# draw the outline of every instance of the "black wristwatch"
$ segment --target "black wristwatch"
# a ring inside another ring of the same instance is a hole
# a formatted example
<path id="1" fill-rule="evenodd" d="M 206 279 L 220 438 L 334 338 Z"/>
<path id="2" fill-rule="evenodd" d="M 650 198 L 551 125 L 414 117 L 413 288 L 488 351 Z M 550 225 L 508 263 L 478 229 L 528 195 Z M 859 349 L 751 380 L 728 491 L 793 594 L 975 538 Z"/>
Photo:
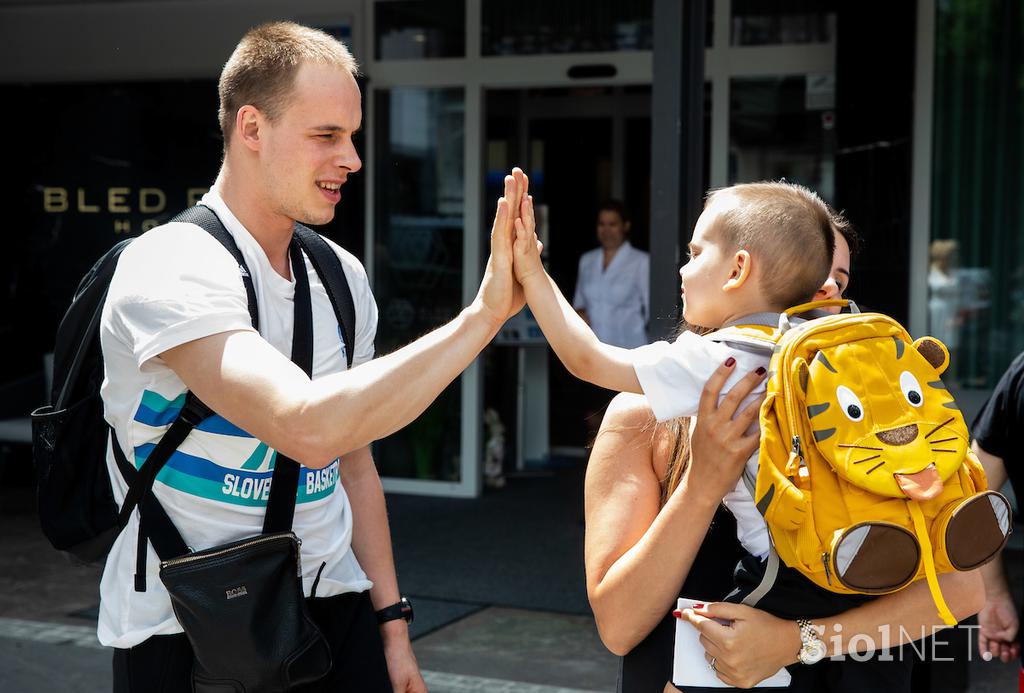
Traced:
<path id="1" fill-rule="evenodd" d="M 413 608 L 408 598 L 402 597 L 400 601 L 396 603 L 376 611 L 378 624 L 383 624 L 389 621 L 396 620 L 400 618 L 405 620 L 410 625 L 413 621 Z"/>

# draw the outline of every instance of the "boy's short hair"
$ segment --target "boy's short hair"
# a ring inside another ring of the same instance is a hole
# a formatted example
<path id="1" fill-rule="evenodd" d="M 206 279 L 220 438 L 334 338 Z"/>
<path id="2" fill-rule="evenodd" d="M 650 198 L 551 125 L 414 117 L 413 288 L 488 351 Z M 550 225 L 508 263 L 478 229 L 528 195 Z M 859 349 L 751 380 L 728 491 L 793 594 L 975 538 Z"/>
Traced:
<path id="1" fill-rule="evenodd" d="M 782 309 L 809 301 L 829 276 L 835 246 L 829 209 L 816 193 L 802 186 L 786 182 L 762 182 L 736 185 L 712 191 L 708 196 L 705 208 L 717 205 L 721 206 L 714 228 L 728 247 L 748 250 L 759 267 L 761 289 L 770 303 Z"/>
<path id="2" fill-rule="evenodd" d="M 303 61 L 331 65 L 347 70 L 355 77 L 358 73 L 358 65 L 345 45 L 325 32 L 290 22 L 273 22 L 254 27 L 243 37 L 226 63 L 221 73 L 218 86 L 220 104 L 218 115 L 226 153 L 237 112 L 244 105 L 254 105 L 272 121 L 280 117 L 287 107 L 293 88 L 296 75 Z"/>

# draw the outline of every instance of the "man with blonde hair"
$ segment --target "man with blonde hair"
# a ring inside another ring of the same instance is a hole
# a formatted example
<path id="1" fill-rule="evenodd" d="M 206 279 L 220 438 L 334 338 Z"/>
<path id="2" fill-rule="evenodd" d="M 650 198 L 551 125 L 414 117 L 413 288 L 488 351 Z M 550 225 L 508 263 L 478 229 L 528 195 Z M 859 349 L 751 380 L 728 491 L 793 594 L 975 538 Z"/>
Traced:
<path id="1" fill-rule="evenodd" d="M 332 220 L 346 180 L 362 167 L 352 139 L 363 118 L 355 61 L 343 45 L 323 32 L 282 21 L 252 29 L 241 41 L 223 69 L 219 85 L 224 157 L 220 175 L 200 203 L 214 211 L 239 248 L 254 288 L 259 330 L 253 327 L 239 265 L 212 236 L 193 223 L 169 223 L 145 233 L 123 252 L 112 280 L 99 329 L 107 378 L 101 391 L 107 420 L 115 432 L 120 456 L 136 466 L 169 427 L 189 391 L 217 413 L 190 433 L 168 462 L 151 491 L 190 548 L 206 549 L 260 533 L 268 496 L 237 480 L 272 468 L 278 453 L 301 464 L 292 528 L 301 540 L 301 581 L 310 614 L 330 645 L 334 665 L 328 675 L 302 691 L 426 691 L 408 637 L 406 602 L 399 597 L 382 488 L 368 445 L 410 423 L 477 355 L 522 303 L 511 270 L 512 210 L 518 207 L 520 191 L 508 176 L 492 233 L 492 254 L 477 298 L 451 322 L 390 355 L 372 360 L 377 311 L 365 271 L 355 256 L 332 244 L 344 268 L 355 307 L 355 343 L 346 344 L 322 281 L 292 241 L 296 223 L 323 224 Z M 152 548 L 139 541 L 139 514 L 134 513 L 109 553 L 101 584 L 100 641 L 114 649 L 114 691 L 192 692 L 193 653 L 174 614 Z M 305 296 L 308 276 L 313 338 L 312 378 L 289 359 L 300 284 Z M 123 502 L 127 488 L 110 445 L 107 465 L 118 504 Z M 346 369 L 347 351 L 358 368 Z"/>

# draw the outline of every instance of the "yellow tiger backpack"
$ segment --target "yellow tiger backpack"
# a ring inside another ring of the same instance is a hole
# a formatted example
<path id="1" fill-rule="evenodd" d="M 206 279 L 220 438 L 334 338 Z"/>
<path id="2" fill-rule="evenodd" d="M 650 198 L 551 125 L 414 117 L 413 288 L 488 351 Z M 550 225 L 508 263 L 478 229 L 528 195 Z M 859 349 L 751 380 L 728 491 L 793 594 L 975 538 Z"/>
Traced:
<path id="1" fill-rule="evenodd" d="M 766 520 L 777 557 L 821 587 L 836 593 L 883 594 L 898 590 L 925 576 L 940 616 L 949 626 L 957 623 L 942 597 L 936 574 L 977 568 L 997 556 L 1011 532 L 1010 505 L 1004 496 L 988 489 L 984 471 L 969 446 L 968 425 L 939 377 L 949 364 L 949 352 L 939 340 L 926 336 L 915 341 L 895 319 L 876 313 L 845 313 L 799 322 L 791 317 L 824 306 L 856 306 L 847 301 L 822 301 L 798 306 L 781 315 L 777 327 L 754 325 L 727 328 L 712 335 L 718 341 L 771 344 L 773 349 L 766 398 L 760 411 L 761 436 L 758 472 L 753 496 Z"/>

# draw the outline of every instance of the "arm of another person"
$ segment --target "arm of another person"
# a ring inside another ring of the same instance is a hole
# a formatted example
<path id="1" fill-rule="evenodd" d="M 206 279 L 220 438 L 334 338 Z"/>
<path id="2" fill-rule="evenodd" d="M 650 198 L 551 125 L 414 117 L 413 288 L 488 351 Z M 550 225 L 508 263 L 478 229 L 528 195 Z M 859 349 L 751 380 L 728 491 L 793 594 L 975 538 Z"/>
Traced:
<path id="1" fill-rule="evenodd" d="M 618 392 L 643 393 L 635 373 L 630 350 L 602 343 L 581 316 L 576 312 L 544 269 L 540 256 L 541 245 L 536 235 L 532 197 L 524 193 L 519 216 L 515 221 L 515 238 L 513 246 L 515 276 L 522 286 L 527 301 L 546 338 L 560 360 L 575 377 Z M 528 190 L 528 179 L 521 174 L 524 182 L 521 186 L 524 191 Z"/>
<path id="2" fill-rule="evenodd" d="M 1007 662 L 1019 656 L 1020 652 L 1018 611 L 1014 603 L 1001 554 L 980 569 L 984 581 L 985 603 L 978 615 L 979 628 L 978 641 L 979 652 L 983 655 L 989 654 Z M 1008 477 L 1003 459 L 984 450 L 975 439 L 971 445 L 986 472 L 989 488 L 1000 489 Z"/>
<path id="3" fill-rule="evenodd" d="M 349 499 L 352 511 L 352 548 L 360 565 L 373 583 L 370 595 L 374 610 L 378 610 L 398 602 L 401 596 L 396 577 L 388 519 L 382 486 L 369 447 L 364 447 L 346 455 L 339 467 L 339 476 Z M 394 690 L 400 693 L 426 692 L 426 688 L 411 646 L 407 622 L 403 619 L 395 619 L 380 626 L 389 674 Z"/>
<path id="4" fill-rule="evenodd" d="M 691 462 L 676 490 L 660 509 L 661 479 L 674 445 L 664 434 L 653 439 L 653 415 L 644 398 L 622 394 L 614 400 L 604 419 L 588 463 L 585 492 L 586 512 L 586 566 L 588 594 L 602 640 L 611 652 L 623 655 L 641 641 L 674 605 L 721 498 L 735 485 L 745 462 L 757 445 L 757 434 L 743 435 L 757 415 L 759 402 L 752 403 L 733 420 L 739 402 L 763 379 L 755 373 L 748 374 L 718 403 L 720 389 L 735 366 L 722 365 L 705 386 L 692 442 Z"/>
<path id="5" fill-rule="evenodd" d="M 409 424 L 471 362 L 496 333 L 504 321 L 522 307 L 522 298 L 512 274 L 512 215 L 517 208 L 520 193 L 512 176 L 507 176 L 491 234 L 491 253 L 478 295 L 454 320 L 399 350 L 349 370 L 313 380 L 253 331 L 222 332 L 183 344 L 160 354 L 166 363 L 199 398 L 219 414 L 267 444 L 309 467 L 324 467 L 339 455 L 360 448 Z"/>

